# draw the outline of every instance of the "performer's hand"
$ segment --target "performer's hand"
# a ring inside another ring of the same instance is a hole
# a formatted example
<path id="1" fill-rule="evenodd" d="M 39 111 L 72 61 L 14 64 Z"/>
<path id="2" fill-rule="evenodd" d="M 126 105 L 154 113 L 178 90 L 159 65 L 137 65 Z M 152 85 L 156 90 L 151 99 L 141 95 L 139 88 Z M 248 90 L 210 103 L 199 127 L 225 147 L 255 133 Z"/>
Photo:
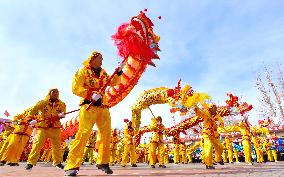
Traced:
<path id="1" fill-rule="evenodd" d="M 62 112 L 57 115 L 61 118 L 64 118 L 65 116 L 64 112 Z"/>
<path id="2" fill-rule="evenodd" d="M 31 122 L 30 120 L 30 125 L 34 125 L 38 122 L 36 120 L 32 120 Z"/>
<path id="3" fill-rule="evenodd" d="M 97 94 L 95 92 L 92 96 L 92 98 L 95 102 L 96 101 L 101 98 L 102 98 L 101 94 Z"/>
<path id="4" fill-rule="evenodd" d="M 121 72 L 123 68 L 124 64 L 123 62 L 119 62 L 117 70 L 119 72 Z"/>

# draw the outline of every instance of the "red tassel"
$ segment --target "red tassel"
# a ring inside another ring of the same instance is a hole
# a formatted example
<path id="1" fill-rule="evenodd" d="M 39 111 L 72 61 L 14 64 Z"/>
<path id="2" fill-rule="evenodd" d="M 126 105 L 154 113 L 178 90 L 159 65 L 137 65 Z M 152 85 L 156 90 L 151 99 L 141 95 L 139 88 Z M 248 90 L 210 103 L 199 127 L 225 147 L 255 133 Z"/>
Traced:
<path id="1" fill-rule="evenodd" d="M 161 19 L 163 17 L 159 16 L 158 15 L 158 19 Z"/>
<path id="2" fill-rule="evenodd" d="M 145 8 L 144 11 L 147 12 L 147 8 Z"/>

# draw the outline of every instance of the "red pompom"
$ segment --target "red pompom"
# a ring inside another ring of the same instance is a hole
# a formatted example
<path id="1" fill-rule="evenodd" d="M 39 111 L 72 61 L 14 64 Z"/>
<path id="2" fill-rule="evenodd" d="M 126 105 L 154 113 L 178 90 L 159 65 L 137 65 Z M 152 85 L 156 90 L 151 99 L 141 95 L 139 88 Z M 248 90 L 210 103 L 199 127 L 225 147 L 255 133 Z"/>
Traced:
<path id="1" fill-rule="evenodd" d="M 159 16 L 158 15 L 158 19 L 161 19 L 163 17 Z"/>
<path id="2" fill-rule="evenodd" d="M 130 121 L 128 119 L 124 119 L 125 124 L 126 123 Z"/>
<path id="3" fill-rule="evenodd" d="M 147 8 L 145 8 L 144 11 L 147 12 Z"/>

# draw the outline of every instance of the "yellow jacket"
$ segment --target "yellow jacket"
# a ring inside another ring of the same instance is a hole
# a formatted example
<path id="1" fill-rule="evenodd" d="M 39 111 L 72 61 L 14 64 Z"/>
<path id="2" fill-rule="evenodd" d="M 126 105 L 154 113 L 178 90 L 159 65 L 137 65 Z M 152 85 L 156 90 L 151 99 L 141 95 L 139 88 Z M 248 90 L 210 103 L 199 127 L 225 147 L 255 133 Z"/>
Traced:
<path id="1" fill-rule="evenodd" d="M 223 120 L 222 119 L 220 115 L 218 114 L 213 117 L 207 109 L 201 110 L 198 107 L 195 112 L 198 117 L 202 117 L 203 121 L 203 127 L 202 134 L 207 134 L 205 135 L 216 137 L 214 138 L 219 138 L 219 133 L 217 132 L 218 126 L 216 122 L 217 121 L 218 121 L 220 126 L 224 126 Z"/>
<path id="2" fill-rule="evenodd" d="M 134 133 L 134 129 L 132 128 L 128 128 L 128 125 L 126 125 L 124 129 L 124 145 L 133 144 Z"/>
<path id="3" fill-rule="evenodd" d="M 251 136 L 250 128 L 249 128 L 247 124 L 242 121 L 239 123 L 239 129 L 242 136 L 242 139 L 245 140 L 250 140 Z"/>
<path id="4" fill-rule="evenodd" d="M 30 114 L 37 117 L 38 124 L 38 128 L 60 128 L 61 126 L 60 120 L 58 116 L 59 113 L 66 112 L 66 106 L 64 102 L 63 102 L 59 99 L 53 103 L 49 100 L 49 95 L 47 95 L 46 98 L 40 101 L 34 106 L 31 109 Z"/>
<path id="5" fill-rule="evenodd" d="M 105 97 L 104 98 L 104 93 L 100 93 L 100 89 L 105 85 L 108 80 L 109 76 L 104 69 L 101 70 L 99 78 L 92 70 L 91 67 L 87 65 L 78 70 L 75 75 L 73 79 L 72 86 L 72 90 L 74 94 L 82 98 L 81 103 L 82 103 L 87 100 L 90 101 L 93 93 L 102 94 L 103 98 L 102 104 L 107 106 L 107 101 Z M 117 85 L 120 83 L 120 77 L 117 75 L 115 75 L 108 85 L 112 86 Z"/>
<path id="6" fill-rule="evenodd" d="M 18 123 L 19 124 L 15 125 L 15 128 L 13 132 L 14 134 L 25 135 L 30 136 L 32 134 L 33 128 L 30 127 L 28 122 L 31 117 L 29 116 L 30 112 L 30 109 L 25 110 L 23 113 L 19 114 L 16 114 L 18 115 L 14 116 L 14 121 L 17 121 Z"/>
<path id="7" fill-rule="evenodd" d="M 149 130 L 152 131 L 153 135 L 152 136 L 151 142 L 160 143 L 164 143 L 163 136 L 163 132 L 166 131 L 167 131 L 167 130 L 163 124 L 161 123 L 162 124 L 158 125 L 156 119 L 152 119 L 152 121 L 149 127 Z"/>

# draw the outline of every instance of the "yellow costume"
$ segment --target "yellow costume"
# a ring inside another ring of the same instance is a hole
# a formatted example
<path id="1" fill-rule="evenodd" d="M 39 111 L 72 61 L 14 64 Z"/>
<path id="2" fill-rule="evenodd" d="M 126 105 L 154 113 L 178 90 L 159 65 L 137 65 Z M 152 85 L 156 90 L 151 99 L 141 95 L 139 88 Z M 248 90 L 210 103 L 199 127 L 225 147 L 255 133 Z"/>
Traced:
<path id="1" fill-rule="evenodd" d="M 122 158 L 121 165 L 123 167 L 125 167 L 127 163 L 129 158 L 130 158 L 131 166 L 133 167 L 137 167 L 136 162 L 136 158 L 134 142 L 134 130 L 132 126 L 132 122 L 130 121 L 125 125 L 124 132 L 124 139 L 123 137 L 124 145 L 124 150 Z M 131 155 L 130 156 L 130 157 L 127 156 Z"/>
<path id="2" fill-rule="evenodd" d="M 56 166 L 61 165 L 62 169 L 61 161 L 62 163 L 62 157 L 60 152 L 61 140 L 61 129 L 60 131 L 61 126 L 59 114 L 66 113 L 66 104 L 59 99 L 59 93 L 57 89 L 51 89 L 45 99 L 40 101 L 34 106 L 30 109 L 30 113 L 32 116 L 36 116 L 38 122 L 37 127 L 38 128 L 35 141 L 34 141 L 27 163 L 26 169 L 30 169 L 36 164 L 38 160 L 40 155 L 40 151 L 44 145 L 46 138 L 50 138 L 52 146 L 52 151 L 53 165 Z M 56 100 L 51 100 L 51 95 L 57 92 L 57 96 Z"/>
<path id="3" fill-rule="evenodd" d="M 100 90 L 108 81 L 109 77 L 105 70 L 95 70 L 90 66 L 90 62 L 92 59 L 92 57 L 96 57 L 101 54 L 97 52 L 93 52 L 91 56 L 84 62 L 84 66 L 76 72 L 73 81 L 72 86 L 72 90 L 74 94 L 82 98 L 81 105 L 82 105 L 79 114 L 79 129 L 70 147 L 70 151 L 67 158 L 66 162 L 65 171 L 74 170 L 79 169 L 83 155 L 86 144 L 91 134 L 92 130 L 94 124 L 96 124 L 98 129 L 97 142 L 98 153 L 97 164 L 99 168 L 109 168 L 110 154 L 111 127 L 111 119 L 107 101 L 106 101 L 104 92 Z M 102 98 L 98 99 L 89 110 L 85 110 L 92 101 L 92 96 L 94 93 L 101 94 Z M 120 83 L 120 78 L 117 74 L 109 83 L 109 85 L 116 85 Z"/>
<path id="4" fill-rule="evenodd" d="M 225 141 L 226 145 L 227 153 L 229 161 L 229 163 L 233 163 L 233 149 L 232 142 L 231 138 L 227 137 L 225 137 Z"/>
<path id="5" fill-rule="evenodd" d="M 163 168 L 167 168 L 166 167 L 164 164 L 164 153 L 165 155 L 164 146 L 163 133 L 167 131 L 167 130 L 163 124 L 162 123 L 162 119 L 159 115 L 157 118 L 152 118 L 152 120 L 150 126 L 148 127 L 149 129 L 152 133 L 152 137 L 150 143 L 149 155 L 150 159 L 150 164 L 152 168 L 155 168 L 156 160 L 157 158 L 159 162 L 159 167 Z M 157 149 L 157 153 L 156 151 Z"/>
<path id="6" fill-rule="evenodd" d="M 242 136 L 242 142 L 245 158 L 245 162 L 248 164 L 252 164 L 252 160 L 250 159 L 252 158 L 251 151 L 252 153 L 251 146 L 251 135 L 252 137 L 248 123 L 245 121 L 241 121 L 239 124 L 240 132 Z"/>
<path id="7" fill-rule="evenodd" d="M 111 140 L 110 149 L 111 149 L 110 164 L 110 165 L 114 165 L 114 164 L 116 160 L 117 142 L 118 144 L 119 140 L 119 137 L 116 129 L 114 129 L 112 133 Z"/>
<path id="8" fill-rule="evenodd" d="M 88 157 L 90 165 L 91 164 L 93 164 L 95 162 L 94 157 L 95 146 L 97 137 L 96 134 L 96 132 L 93 132 L 88 140 L 88 141 L 85 148 L 83 158 L 83 162 L 84 162 L 86 157 Z"/>
<path id="9" fill-rule="evenodd" d="M 180 148 L 181 162 L 182 164 L 186 164 L 187 163 L 186 148 L 185 142 L 183 142 L 180 144 Z"/>
<path id="10" fill-rule="evenodd" d="M 164 158 L 164 163 L 167 164 L 169 163 L 169 152 L 170 150 L 168 144 L 167 144 L 164 150 L 165 151 Z"/>
<path id="11" fill-rule="evenodd" d="M 253 142 L 256 153 L 257 159 L 257 163 L 262 163 L 263 161 L 263 155 L 262 150 L 260 146 L 260 141 L 258 137 L 254 136 L 252 138 L 252 142 Z"/>
<path id="12" fill-rule="evenodd" d="M 212 109 L 212 106 L 208 108 L 206 105 L 204 110 L 197 108 L 195 110 L 196 115 L 203 118 L 203 123 L 202 138 L 204 143 L 203 144 L 202 154 L 204 159 L 204 162 L 207 168 L 212 168 L 213 166 L 213 147 L 214 145 L 215 153 L 215 161 L 222 164 L 222 154 L 223 148 L 220 142 L 219 138 L 219 134 L 217 131 L 218 126 L 215 121 L 218 121 L 220 126 L 224 126 L 224 124 L 220 115 L 218 114 L 214 115 L 214 116 L 211 114 L 209 110 Z"/>
<path id="13" fill-rule="evenodd" d="M 9 141 L 7 147 L 2 157 L 1 162 L 6 162 L 11 165 L 15 165 L 18 164 L 19 161 L 22 153 L 28 141 L 33 130 L 29 125 L 28 123 L 29 119 L 28 117 L 29 113 L 29 109 L 27 109 L 21 114 L 19 114 L 14 117 L 14 121 L 17 121 L 18 123 L 15 127 L 13 134 L 9 135 L 12 137 L 8 139 L 10 140 Z"/>
<path id="14" fill-rule="evenodd" d="M 178 164 L 180 161 L 180 138 L 178 134 L 178 137 L 174 137 L 173 139 L 174 147 L 174 164 Z"/>
<path id="15" fill-rule="evenodd" d="M 14 129 L 15 128 L 9 125 L 7 125 L 4 130 L 1 134 L 0 154 L 0 158 L 1 160 L 4 153 L 5 152 L 10 140 L 11 138 L 12 140 L 12 135 L 13 135 L 12 133 Z"/>

